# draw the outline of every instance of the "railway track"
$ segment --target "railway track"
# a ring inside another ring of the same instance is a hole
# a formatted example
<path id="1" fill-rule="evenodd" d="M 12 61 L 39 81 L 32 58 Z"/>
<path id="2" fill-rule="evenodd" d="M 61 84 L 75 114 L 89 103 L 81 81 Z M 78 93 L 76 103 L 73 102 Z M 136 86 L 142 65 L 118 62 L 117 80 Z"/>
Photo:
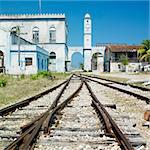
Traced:
<path id="1" fill-rule="evenodd" d="M 139 142 L 133 142 L 130 137 L 135 136 L 139 137 L 139 134 L 132 133 L 132 131 L 128 132 L 123 127 L 123 121 L 122 126 L 118 126 L 114 120 L 114 116 L 110 115 L 113 111 L 115 114 L 115 107 L 110 107 L 113 105 L 107 105 L 105 101 L 105 103 L 101 103 L 102 99 L 98 99 L 92 89 L 93 87 L 89 84 L 93 84 L 92 82 L 85 79 L 80 76 L 73 76 L 63 84 L 51 92 L 47 93 L 35 101 L 38 105 L 31 105 L 32 101 L 28 106 L 23 107 L 20 109 L 10 109 L 15 111 L 9 115 L 8 116 L 9 112 L 5 113 L 5 116 L 1 117 L 1 131 L 0 137 L 3 144 L 3 148 L 6 150 L 19 149 L 23 150 L 30 149 L 41 149 L 39 150 L 48 149 L 50 150 L 55 149 L 112 149 L 120 149 L 129 150 L 136 149 L 145 144 L 143 141 Z M 23 122 L 23 119 L 25 122 L 22 126 L 19 122 Z M 27 118 L 24 114 L 29 113 Z M 19 113 L 23 110 L 24 113 Z M 47 98 L 44 100 L 45 96 Z M 40 107 L 36 107 L 39 105 Z"/>
<path id="2" fill-rule="evenodd" d="M 107 81 L 121 85 L 133 87 L 133 88 L 142 90 L 143 91 L 150 91 L 150 89 L 145 87 L 142 87 L 131 84 L 123 83 L 124 82 L 115 81 L 108 79 L 107 79 L 93 75 L 86 75 L 84 76 L 91 77 L 96 79 L 100 79 L 106 81 Z"/>
<path id="3" fill-rule="evenodd" d="M 131 85 L 124 83 L 119 82 L 110 80 L 108 79 L 104 79 L 99 77 L 87 75 L 83 75 L 84 77 L 85 78 L 89 80 L 105 86 L 119 91 L 133 96 L 144 101 L 148 104 L 150 103 L 150 89 L 146 88 L 133 85 Z"/>

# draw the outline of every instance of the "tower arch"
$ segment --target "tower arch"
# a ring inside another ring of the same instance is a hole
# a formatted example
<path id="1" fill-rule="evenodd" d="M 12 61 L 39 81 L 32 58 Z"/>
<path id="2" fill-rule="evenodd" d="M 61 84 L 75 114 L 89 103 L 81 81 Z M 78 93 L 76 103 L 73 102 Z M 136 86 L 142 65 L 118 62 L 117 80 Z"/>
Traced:
<path id="1" fill-rule="evenodd" d="M 82 69 L 81 65 L 83 65 L 83 55 L 79 52 L 74 52 L 71 57 L 71 65 L 72 69 Z"/>

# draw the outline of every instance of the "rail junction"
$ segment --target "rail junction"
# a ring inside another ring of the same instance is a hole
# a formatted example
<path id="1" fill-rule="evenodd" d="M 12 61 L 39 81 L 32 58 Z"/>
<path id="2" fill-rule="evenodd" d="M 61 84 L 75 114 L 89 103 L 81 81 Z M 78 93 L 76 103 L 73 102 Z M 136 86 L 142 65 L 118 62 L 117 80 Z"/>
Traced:
<path id="1" fill-rule="evenodd" d="M 144 100 L 148 106 L 150 99 L 149 91 L 135 87 L 130 87 L 131 89 L 127 90 L 123 87 L 128 85 L 119 85 L 115 83 L 97 78 L 83 75 L 72 74 L 70 78 L 58 85 L 42 93 L 23 101 L 4 108 L 0 110 L 0 145 L 2 145 L 1 149 L 10 150 L 17 150 L 15 149 L 26 150 L 32 149 L 39 150 L 55 150 L 59 149 L 63 150 L 82 149 L 89 150 L 96 149 L 94 150 L 108 149 L 119 150 L 117 149 L 128 150 L 138 149 L 143 145 L 143 150 L 147 147 L 146 143 L 140 134 L 134 128 L 130 122 L 129 116 L 124 116 L 123 118 L 117 109 L 116 105 L 112 103 L 108 103 L 103 97 L 102 93 L 100 93 L 99 89 L 95 90 L 95 87 L 100 86 L 105 86 L 133 96 L 137 98 L 137 100 Z"/>

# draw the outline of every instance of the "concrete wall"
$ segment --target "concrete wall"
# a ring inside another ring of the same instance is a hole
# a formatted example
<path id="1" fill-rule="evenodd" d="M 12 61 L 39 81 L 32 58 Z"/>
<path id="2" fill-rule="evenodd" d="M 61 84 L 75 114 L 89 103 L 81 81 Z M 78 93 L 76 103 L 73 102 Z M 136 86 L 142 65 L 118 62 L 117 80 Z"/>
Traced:
<path id="1" fill-rule="evenodd" d="M 98 53 L 96 54 L 98 54 L 97 57 L 98 55 L 97 60 L 97 70 L 95 71 L 99 72 L 103 72 L 104 70 L 104 54 L 106 47 L 104 46 L 101 46 L 97 47 L 92 47 L 92 54 L 91 58 L 93 55 L 94 54 Z"/>
<path id="2" fill-rule="evenodd" d="M 49 53 L 50 55 L 51 52 L 55 52 L 56 54 L 56 71 L 59 72 L 65 72 L 65 68 L 66 54 L 65 55 L 66 48 L 65 44 L 46 44 L 43 46 L 45 50 L 46 49 Z"/>
<path id="3" fill-rule="evenodd" d="M 111 62 L 110 65 L 110 72 L 116 72 L 125 71 L 125 66 L 124 66 L 119 62 Z M 140 63 L 136 62 L 132 62 L 131 64 L 131 62 L 127 65 L 126 66 L 126 72 L 133 72 L 138 71 Z M 120 65 L 120 69 L 119 67 Z"/>
<path id="4" fill-rule="evenodd" d="M 92 51 L 90 50 L 84 50 L 84 70 L 89 71 L 91 71 L 91 55 Z"/>
<path id="5" fill-rule="evenodd" d="M 79 47 L 75 46 L 77 47 L 73 46 L 75 47 L 68 47 L 68 60 L 71 61 L 72 55 L 77 52 L 81 53 L 82 56 L 83 54 L 83 47 Z"/>

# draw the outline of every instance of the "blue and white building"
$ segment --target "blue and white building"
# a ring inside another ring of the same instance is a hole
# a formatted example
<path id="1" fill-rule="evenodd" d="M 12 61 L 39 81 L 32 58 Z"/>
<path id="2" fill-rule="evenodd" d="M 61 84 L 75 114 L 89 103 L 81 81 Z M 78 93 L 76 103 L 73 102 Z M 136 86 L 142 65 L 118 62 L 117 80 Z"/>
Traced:
<path id="1" fill-rule="evenodd" d="M 43 14 L 33 15 L 29 14 L 23 15 L 1 15 L 0 18 L 0 67 L 5 69 L 6 73 L 11 74 L 21 74 L 19 73 L 28 74 L 33 74 L 43 70 L 47 70 L 61 72 L 66 72 L 66 64 L 68 51 L 67 44 L 67 38 L 68 30 L 65 15 L 63 14 Z"/>
<path id="2" fill-rule="evenodd" d="M 129 55 L 130 58 L 136 57 L 136 52 L 139 47 L 131 46 L 119 46 L 118 50 L 118 45 L 116 46 L 106 44 L 102 45 L 93 46 L 92 41 L 92 20 L 91 16 L 87 13 L 84 17 L 83 26 L 84 27 L 83 32 L 83 46 L 68 46 L 67 40 L 68 38 L 68 27 L 65 15 L 63 14 L 25 14 L 21 15 L 0 15 L 0 72 L 4 71 L 9 74 L 33 74 L 39 71 L 47 70 L 55 72 L 61 72 L 70 71 L 76 68 L 72 65 L 74 60 L 78 65 L 83 64 L 86 71 L 101 72 L 108 71 L 106 72 L 116 71 L 120 71 L 121 66 L 121 62 L 117 61 L 114 61 L 117 56 L 122 54 Z M 132 63 L 132 69 L 134 65 L 135 70 L 139 65 L 138 61 Z M 132 53 L 134 49 L 134 54 Z"/>

